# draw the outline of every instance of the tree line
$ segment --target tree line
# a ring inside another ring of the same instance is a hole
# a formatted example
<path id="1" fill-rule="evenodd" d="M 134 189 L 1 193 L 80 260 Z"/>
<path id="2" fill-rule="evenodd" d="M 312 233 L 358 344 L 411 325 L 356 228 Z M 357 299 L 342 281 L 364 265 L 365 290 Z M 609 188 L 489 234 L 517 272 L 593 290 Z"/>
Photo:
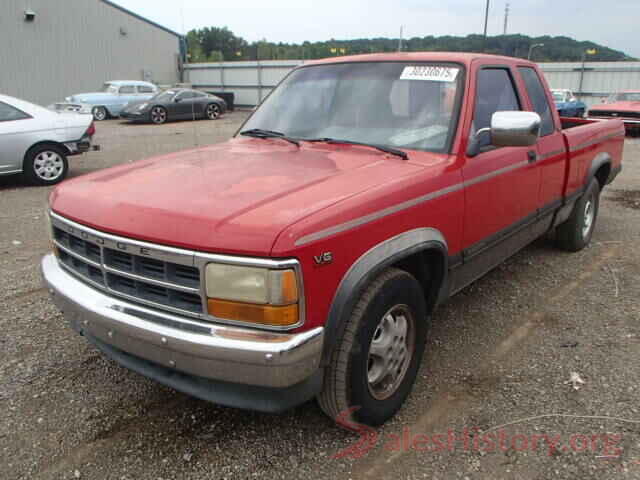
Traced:
<path id="1" fill-rule="evenodd" d="M 207 27 L 192 30 L 186 35 L 188 62 L 206 62 L 248 60 L 318 59 L 334 56 L 398 51 L 399 38 L 380 38 L 345 40 L 330 40 L 318 42 L 288 43 L 278 43 L 270 42 L 265 39 L 250 43 L 235 34 L 226 27 Z M 413 37 L 402 41 L 402 51 L 449 51 L 480 52 L 526 58 L 532 45 L 544 44 L 533 49 L 532 59 L 539 62 L 581 61 L 585 51 L 590 51 L 588 61 L 614 61 L 635 60 L 624 53 L 589 41 L 579 41 L 563 36 L 550 36 L 532 37 L 517 34 L 511 35 L 491 36 L 485 40 L 482 35 L 473 34 L 465 37 L 447 36 L 436 36 Z"/>

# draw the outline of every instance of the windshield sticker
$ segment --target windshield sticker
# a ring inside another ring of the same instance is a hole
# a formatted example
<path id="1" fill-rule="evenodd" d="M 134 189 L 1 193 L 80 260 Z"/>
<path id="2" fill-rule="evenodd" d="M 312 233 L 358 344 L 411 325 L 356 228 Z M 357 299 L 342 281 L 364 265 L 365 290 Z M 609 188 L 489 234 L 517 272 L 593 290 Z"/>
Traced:
<path id="1" fill-rule="evenodd" d="M 455 81 L 460 68 L 451 67 L 431 66 L 406 66 L 403 71 L 400 77 L 401 80 L 417 80 L 443 82 L 451 82 Z"/>

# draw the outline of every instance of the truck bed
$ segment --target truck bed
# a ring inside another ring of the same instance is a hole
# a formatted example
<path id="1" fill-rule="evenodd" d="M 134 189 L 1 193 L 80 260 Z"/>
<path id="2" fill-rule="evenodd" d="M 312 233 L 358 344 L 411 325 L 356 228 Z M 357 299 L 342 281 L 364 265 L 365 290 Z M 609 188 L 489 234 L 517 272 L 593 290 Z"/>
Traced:
<path id="1" fill-rule="evenodd" d="M 575 193 L 585 185 L 585 177 L 593 164 L 594 159 L 599 156 L 611 157 L 611 169 L 620 168 L 624 141 L 625 130 L 623 121 L 616 119 L 602 121 L 574 118 L 561 117 L 561 123 L 563 131 L 566 151 L 568 155 L 567 170 L 567 182 L 564 195 L 569 196 Z"/>

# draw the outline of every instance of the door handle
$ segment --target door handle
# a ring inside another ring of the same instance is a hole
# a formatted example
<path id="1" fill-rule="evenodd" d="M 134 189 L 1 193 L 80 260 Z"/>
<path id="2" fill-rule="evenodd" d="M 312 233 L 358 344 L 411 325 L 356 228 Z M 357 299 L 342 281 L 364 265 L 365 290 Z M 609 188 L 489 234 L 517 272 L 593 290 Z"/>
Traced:
<path id="1" fill-rule="evenodd" d="M 531 163 L 532 163 L 536 161 L 537 159 L 537 153 L 534 151 L 529 151 L 527 152 L 528 162 Z"/>

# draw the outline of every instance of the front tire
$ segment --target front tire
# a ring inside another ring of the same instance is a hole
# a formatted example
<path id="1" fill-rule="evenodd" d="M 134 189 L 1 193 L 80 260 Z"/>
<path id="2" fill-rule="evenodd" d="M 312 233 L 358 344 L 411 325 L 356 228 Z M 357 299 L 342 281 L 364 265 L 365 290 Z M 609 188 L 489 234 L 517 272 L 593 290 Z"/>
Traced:
<path id="1" fill-rule="evenodd" d="M 391 268 L 384 272 L 367 287 L 354 308 L 325 371 L 323 390 L 318 397 L 318 402 L 323 411 L 333 419 L 344 419 L 346 412 L 353 411 L 346 418 L 365 424 L 375 426 L 383 424 L 399 410 L 410 392 L 415 381 L 425 346 L 427 326 L 425 298 L 421 286 L 413 276 L 402 270 Z"/>
<path id="2" fill-rule="evenodd" d="M 68 171 L 68 163 L 66 155 L 62 148 L 54 145 L 43 145 L 30 149 L 25 156 L 24 169 L 24 173 L 31 184 L 44 186 L 57 184 L 66 178 Z"/>
<path id="3" fill-rule="evenodd" d="M 564 250 L 575 252 L 583 249 L 590 243 L 595 227 L 599 206 L 599 202 L 600 188 L 597 179 L 592 178 L 583 196 L 577 201 L 569 218 L 556 228 L 556 243 L 558 247 Z"/>
<path id="4" fill-rule="evenodd" d="M 156 106 L 151 109 L 150 114 L 150 119 L 152 123 L 157 124 L 164 124 L 167 119 L 167 111 L 164 107 L 160 106 Z"/>
<path id="5" fill-rule="evenodd" d="M 97 106 L 92 109 L 93 118 L 97 121 L 102 121 L 107 119 L 108 117 L 108 113 L 105 107 L 101 106 Z"/>

